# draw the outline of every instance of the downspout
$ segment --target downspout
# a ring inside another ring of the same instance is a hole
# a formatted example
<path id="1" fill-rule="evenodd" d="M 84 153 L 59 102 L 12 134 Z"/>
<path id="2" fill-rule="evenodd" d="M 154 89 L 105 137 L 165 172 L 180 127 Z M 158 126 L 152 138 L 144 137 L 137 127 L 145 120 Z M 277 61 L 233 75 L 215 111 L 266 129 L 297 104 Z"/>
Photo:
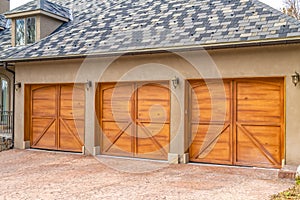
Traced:
<path id="1" fill-rule="evenodd" d="M 14 147 L 14 139 L 15 135 L 14 131 L 15 123 L 14 121 L 15 117 L 15 71 L 12 70 L 8 68 L 8 64 L 7 62 L 3 62 L 3 66 L 5 70 L 13 74 L 13 98 L 12 113 L 12 144 L 11 149 L 15 148 Z"/>

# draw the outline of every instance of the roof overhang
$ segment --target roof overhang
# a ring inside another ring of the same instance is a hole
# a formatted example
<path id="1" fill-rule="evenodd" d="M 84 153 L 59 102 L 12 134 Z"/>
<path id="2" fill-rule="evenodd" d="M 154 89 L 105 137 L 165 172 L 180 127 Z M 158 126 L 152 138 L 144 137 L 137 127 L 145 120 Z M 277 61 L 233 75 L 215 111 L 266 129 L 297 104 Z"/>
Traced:
<path id="1" fill-rule="evenodd" d="M 15 66 L 15 65 L 11 63 L 7 63 L 6 66 L 10 67 L 11 66 Z M 0 67 L 2 67 L 6 64 L 3 64 L 6 62 L 0 62 Z"/>
<path id="2" fill-rule="evenodd" d="M 10 19 L 15 18 L 20 18 L 26 16 L 39 15 L 43 15 L 59 20 L 64 22 L 68 22 L 69 20 L 70 19 L 51 13 L 40 9 L 38 10 L 28 11 L 13 13 L 4 14 L 6 18 Z"/>
<path id="3" fill-rule="evenodd" d="M 275 39 L 269 38 L 271 39 L 257 40 L 245 41 L 239 42 L 241 41 L 235 42 L 219 43 L 205 44 L 201 45 L 206 49 L 211 49 L 228 48 L 247 47 L 259 46 L 276 45 L 285 44 L 300 43 L 300 36 L 296 36 L 298 37 L 279 38 Z"/>
<path id="4" fill-rule="evenodd" d="M 152 54 L 157 53 L 180 52 L 206 50 L 212 50 L 223 49 L 236 48 L 257 47 L 264 46 L 279 45 L 296 44 L 300 44 L 300 36 L 298 37 L 294 37 L 278 39 L 258 40 L 252 41 L 236 42 L 226 43 L 204 44 L 185 46 L 180 46 L 174 47 L 141 49 L 124 51 L 108 52 L 96 52 L 84 54 L 72 54 L 57 56 L 46 56 L 26 58 L 19 58 L 5 59 L 1 62 L 22 62 L 39 61 L 56 60 L 73 59 L 89 57 L 93 58 L 94 57 L 106 57 L 126 55 L 133 55 Z"/>

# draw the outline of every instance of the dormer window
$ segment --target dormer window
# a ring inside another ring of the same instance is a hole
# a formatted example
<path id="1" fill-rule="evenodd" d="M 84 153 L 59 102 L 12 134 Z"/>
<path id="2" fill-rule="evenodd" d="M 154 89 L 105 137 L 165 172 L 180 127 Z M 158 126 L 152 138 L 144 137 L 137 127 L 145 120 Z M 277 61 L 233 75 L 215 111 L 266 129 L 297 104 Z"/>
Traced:
<path id="1" fill-rule="evenodd" d="M 11 32 L 13 37 L 11 37 L 11 46 L 20 46 L 30 44 L 37 42 L 46 37 L 52 33 L 59 28 L 62 24 L 70 21 L 71 17 L 71 11 L 67 8 L 47 0 L 33 0 L 23 5 L 5 13 L 4 15 L 7 19 L 11 19 Z"/>
<path id="2" fill-rule="evenodd" d="M 35 42 L 36 40 L 36 22 L 35 17 L 27 17 L 29 18 L 24 18 L 16 19 L 15 45 L 17 46 L 31 44 Z"/>

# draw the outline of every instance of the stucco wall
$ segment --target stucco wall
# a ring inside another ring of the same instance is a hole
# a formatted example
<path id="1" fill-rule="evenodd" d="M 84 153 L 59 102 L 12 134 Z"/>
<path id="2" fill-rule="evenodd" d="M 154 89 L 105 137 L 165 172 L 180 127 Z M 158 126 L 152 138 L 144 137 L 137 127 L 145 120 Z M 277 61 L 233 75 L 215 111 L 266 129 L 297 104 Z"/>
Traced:
<path id="1" fill-rule="evenodd" d="M 95 134 L 95 115 L 91 114 L 94 110 L 95 100 L 94 96 L 95 92 L 95 83 L 100 81 L 104 82 L 111 81 L 139 81 L 162 80 L 170 80 L 175 76 L 180 77 L 180 84 L 176 89 L 172 87 L 171 106 L 171 136 L 172 140 L 171 144 L 170 153 L 179 154 L 184 154 L 188 148 L 188 143 L 186 142 L 187 132 L 187 127 L 184 122 L 186 116 L 185 103 L 186 105 L 185 84 L 185 79 L 204 78 L 230 78 L 253 77 L 268 77 L 275 76 L 286 77 L 286 158 L 287 164 L 300 164 L 299 144 L 300 142 L 300 123 L 298 123 L 300 116 L 300 84 L 296 87 L 292 84 L 290 76 L 295 70 L 300 71 L 300 61 L 299 63 L 300 45 L 281 45 L 265 47 L 259 47 L 219 50 L 207 51 L 197 51 L 177 54 L 169 53 L 142 55 L 130 55 L 119 58 L 88 58 L 84 60 L 78 59 L 58 61 L 51 61 L 28 63 L 16 63 L 16 82 L 22 82 L 22 84 L 39 83 L 60 83 L 93 81 L 93 88 L 87 91 L 86 100 L 86 130 L 85 140 L 88 151 L 93 152 L 92 148 L 98 144 L 94 142 Z M 24 89 L 16 93 L 16 123 L 16 147 L 23 148 L 24 118 Z"/>
<path id="2" fill-rule="evenodd" d="M 37 41 L 38 41 L 44 38 L 49 35 L 53 32 L 60 26 L 62 25 L 62 22 L 58 20 L 51 18 L 47 16 L 41 15 L 40 14 L 37 18 L 37 23 L 36 21 L 37 27 Z"/>
<path id="3" fill-rule="evenodd" d="M 9 11 L 9 5 L 10 7 L 9 0 L 1 0 L 0 3 L 0 13 L 3 13 Z"/>

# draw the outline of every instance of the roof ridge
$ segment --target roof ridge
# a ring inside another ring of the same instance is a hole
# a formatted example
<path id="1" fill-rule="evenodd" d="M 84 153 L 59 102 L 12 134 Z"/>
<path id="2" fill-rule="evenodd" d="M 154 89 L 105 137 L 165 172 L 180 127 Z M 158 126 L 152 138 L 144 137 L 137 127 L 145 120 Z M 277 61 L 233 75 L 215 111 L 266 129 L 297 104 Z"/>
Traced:
<path id="1" fill-rule="evenodd" d="M 258 5 L 262 7 L 267 9 L 273 13 L 275 12 L 275 13 L 279 15 L 283 18 L 287 18 L 285 19 L 292 23 L 295 23 L 295 25 L 300 25 L 300 21 L 291 16 L 288 15 L 279 10 L 278 10 L 263 2 L 259 0 L 250 0 L 248 1 L 252 1 L 254 5 Z"/>
<path id="2" fill-rule="evenodd" d="M 37 0 L 37 8 L 39 9 L 43 9 L 44 5 L 45 1 L 44 3 L 45 0 Z"/>

